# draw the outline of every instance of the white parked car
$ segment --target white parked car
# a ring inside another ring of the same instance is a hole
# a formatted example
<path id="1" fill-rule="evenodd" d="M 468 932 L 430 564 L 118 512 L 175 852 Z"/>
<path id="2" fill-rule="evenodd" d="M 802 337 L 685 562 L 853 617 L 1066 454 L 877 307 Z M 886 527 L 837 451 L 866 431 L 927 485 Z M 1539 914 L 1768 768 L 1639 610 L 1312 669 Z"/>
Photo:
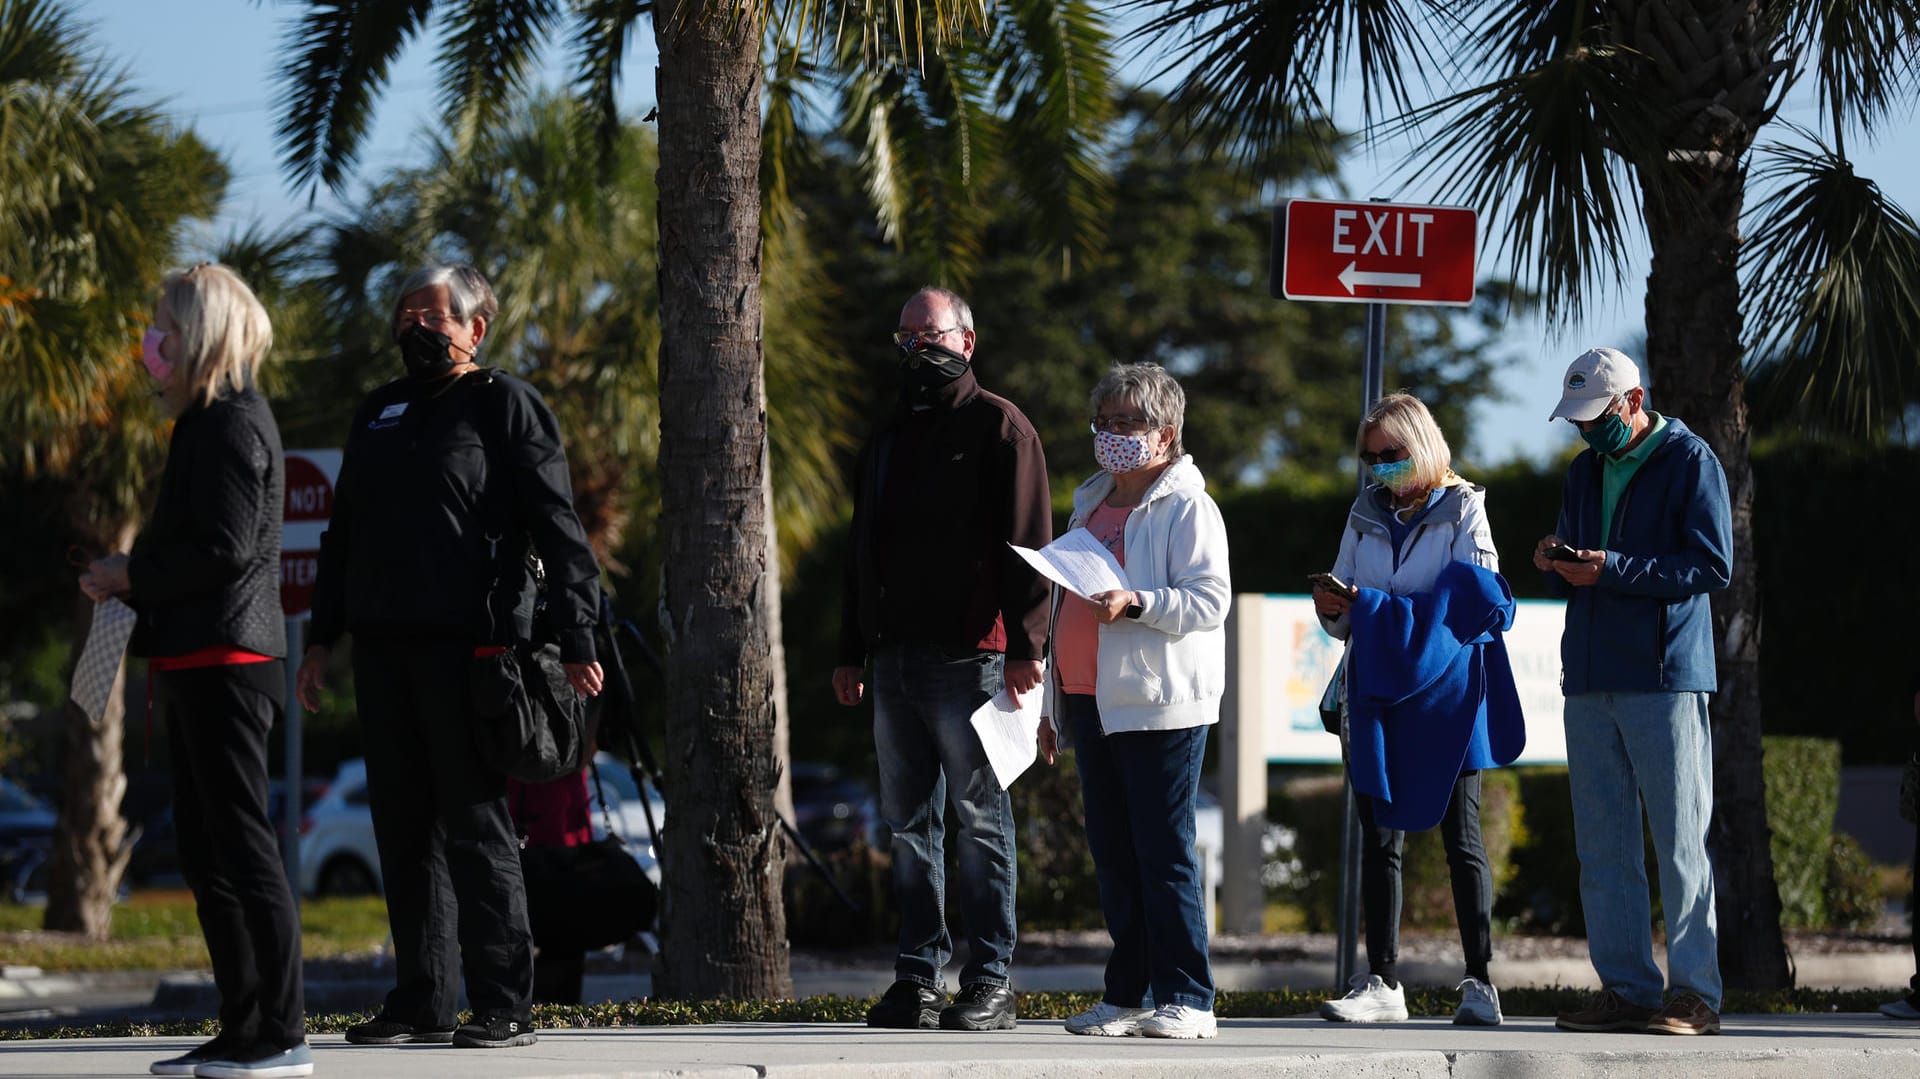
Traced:
<path id="1" fill-rule="evenodd" d="M 311 896 L 376 894 L 384 890 L 369 804 L 364 759 L 356 758 L 343 762 L 325 794 L 313 803 L 301 822 L 300 891 Z M 612 823 L 635 859 L 657 883 L 659 872 L 654 843 L 647 826 L 647 808 L 650 804 L 655 827 L 664 826 L 665 805 L 652 787 L 645 804 L 626 765 L 602 752 L 594 758 L 600 783 L 596 785 L 590 772 L 588 786 L 594 836 L 605 836 L 607 816 L 600 811 L 599 791 L 603 786 L 612 805 Z"/>

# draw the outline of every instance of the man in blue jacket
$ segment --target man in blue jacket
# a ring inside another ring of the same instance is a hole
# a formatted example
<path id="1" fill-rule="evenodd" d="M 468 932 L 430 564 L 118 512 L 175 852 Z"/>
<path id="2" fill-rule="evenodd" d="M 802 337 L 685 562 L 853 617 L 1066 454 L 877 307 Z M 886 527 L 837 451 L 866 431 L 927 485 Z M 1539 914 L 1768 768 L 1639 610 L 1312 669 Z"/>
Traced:
<path id="1" fill-rule="evenodd" d="M 1708 444 L 1676 419 L 1648 411 L 1637 364 L 1614 348 L 1595 348 L 1577 357 L 1564 374 L 1562 399 L 1550 417 L 1570 420 L 1590 447 L 1569 465 L 1556 532 L 1541 539 L 1532 558 L 1555 594 L 1569 599 L 1562 648 L 1566 745 L 1590 956 L 1603 988 L 1584 1008 L 1557 1016 L 1559 1028 L 1578 1031 L 1641 1031 L 1680 1034 L 1718 1034 L 1722 982 L 1718 970 L 1713 878 L 1705 841 L 1712 810 L 1712 772 L 1708 698 L 1718 685 L 1709 594 L 1730 582 L 1732 535 L 1728 492 L 1722 468 Z M 1642 801 L 1656 851 L 1666 927 L 1669 979 L 1655 966 L 1640 824 Z"/>

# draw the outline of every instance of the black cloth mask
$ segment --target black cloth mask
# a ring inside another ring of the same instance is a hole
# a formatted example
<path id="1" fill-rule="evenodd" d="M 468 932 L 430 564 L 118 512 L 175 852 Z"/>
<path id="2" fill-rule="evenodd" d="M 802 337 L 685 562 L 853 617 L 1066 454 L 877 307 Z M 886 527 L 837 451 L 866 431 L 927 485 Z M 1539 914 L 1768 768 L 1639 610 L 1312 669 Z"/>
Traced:
<path id="1" fill-rule="evenodd" d="M 444 376 L 452 370 L 456 363 L 452 341 L 448 335 L 431 330 L 421 323 L 415 323 L 395 337 L 408 375 L 418 379 L 429 380 Z"/>
<path id="2" fill-rule="evenodd" d="M 931 405 L 942 389 L 962 376 L 968 368 L 968 361 L 964 355 L 939 345 L 928 342 L 918 342 L 913 349 L 902 348 L 902 363 L 905 369 L 904 395 L 909 405 Z"/>

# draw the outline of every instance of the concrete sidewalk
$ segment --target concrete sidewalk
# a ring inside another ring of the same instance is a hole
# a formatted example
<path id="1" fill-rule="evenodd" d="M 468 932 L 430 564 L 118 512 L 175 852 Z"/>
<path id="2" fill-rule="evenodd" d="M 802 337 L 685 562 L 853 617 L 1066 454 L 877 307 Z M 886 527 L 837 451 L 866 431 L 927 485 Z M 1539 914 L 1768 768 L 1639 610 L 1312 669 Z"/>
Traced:
<path id="1" fill-rule="evenodd" d="M 1548 1019 L 1515 1019 L 1496 1029 L 1455 1027 L 1440 1018 L 1385 1025 L 1338 1025 L 1311 1019 L 1223 1020 L 1218 1039 L 1201 1042 L 1073 1037 L 1056 1021 L 1028 1021 L 1014 1031 L 979 1034 L 879 1031 L 843 1024 L 756 1024 L 543 1031 L 536 1046 L 505 1050 L 459 1050 L 444 1046 L 348 1047 L 339 1035 L 315 1037 L 316 1075 L 349 1079 L 601 1079 L 740 1077 L 744 1079 L 805 1079 L 925 1076 L 946 1079 L 1124 1079 L 1293 1075 L 1323 1079 L 1602 1079 L 1848 1079 L 1920 1075 L 1920 1026 L 1869 1015 L 1832 1016 L 1731 1016 L 1719 1037 L 1686 1038 L 1649 1035 L 1581 1035 L 1555 1031 Z M 192 1047 L 193 1039 L 155 1038 L 0 1043 L 0 1075 L 26 1077 L 131 1076 L 145 1074 L 149 1063 Z"/>

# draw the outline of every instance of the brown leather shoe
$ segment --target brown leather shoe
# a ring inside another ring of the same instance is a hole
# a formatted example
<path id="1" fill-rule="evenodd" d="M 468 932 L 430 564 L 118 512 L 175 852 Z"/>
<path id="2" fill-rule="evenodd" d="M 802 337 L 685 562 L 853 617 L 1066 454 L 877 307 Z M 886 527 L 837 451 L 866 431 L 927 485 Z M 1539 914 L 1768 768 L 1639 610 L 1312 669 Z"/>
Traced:
<path id="1" fill-rule="evenodd" d="M 1604 989 L 1589 999 L 1585 1007 L 1572 1012 L 1560 1013 L 1556 1018 L 1556 1026 L 1560 1029 L 1577 1032 L 1643 1032 L 1647 1030 L 1649 1021 L 1656 1013 L 1655 1009 L 1635 1005 L 1621 997 L 1611 989 Z"/>
<path id="2" fill-rule="evenodd" d="M 1706 1005 L 1698 995 L 1689 992 L 1678 995 L 1648 1021 L 1646 1028 L 1649 1033 L 1684 1035 L 1714 1035 L 1720 1033 L 1721 1023 L 1718 1013 Z"/>

